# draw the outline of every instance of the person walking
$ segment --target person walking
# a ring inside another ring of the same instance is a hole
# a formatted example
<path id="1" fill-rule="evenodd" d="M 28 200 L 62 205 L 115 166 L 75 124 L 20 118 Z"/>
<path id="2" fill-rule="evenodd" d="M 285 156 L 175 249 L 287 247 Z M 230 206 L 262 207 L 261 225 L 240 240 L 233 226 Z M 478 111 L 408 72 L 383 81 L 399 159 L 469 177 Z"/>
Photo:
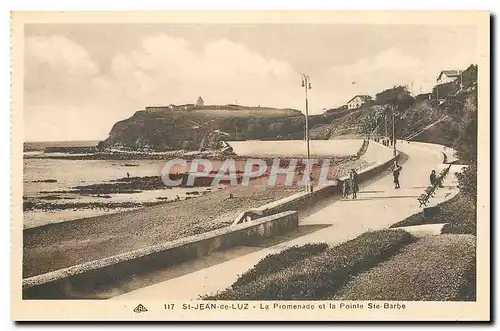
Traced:
<path id="1" fill-rule="evenodd" d="M 352 199 L 358 198 L 357 197 L 357 193 L 359 189 L 358 184 L 358 179 L 357 177 L 358 175 L 355 169 L 351 169 L 351 171 L 349 177 L 350 187 L 350 191 L 352 194 Z"/>
<path id="2" fill-rule="evenodd" d="M 347 198 L 349 193 L 349 188 L 350 182 L 349 184 L 349 179 L 347 179 L 342 182 L 342 198 Z"/>
<path id="3" fill-rule="evenodd" d="M 395 187 L 395 189 L 399 189 L 400 187 L 399 178 L 402 168 L 398 163 L 397 161 L 394 161 L 394 163 L 392 167 L 391 168 L 392 174 L 393 172 L 393 176 Z"/>

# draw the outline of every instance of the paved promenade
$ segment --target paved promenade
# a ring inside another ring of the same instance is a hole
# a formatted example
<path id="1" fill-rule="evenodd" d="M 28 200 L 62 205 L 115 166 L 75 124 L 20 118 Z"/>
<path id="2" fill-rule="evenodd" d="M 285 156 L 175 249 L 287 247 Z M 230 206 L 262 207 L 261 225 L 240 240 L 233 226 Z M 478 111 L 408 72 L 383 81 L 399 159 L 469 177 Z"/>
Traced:
<path id="1" fill-rule="evenodd" d="M 197 270 L 177 277 L 112 298 L 125 300 L 132 299 L 185 300 L 196 299 L 198 296 L 216 292 L 229 286 L 236 280 L 238 275 L 246 271 L 267 255 L 273 253 L 277 253 L 291 246 L 317 242 L 324 242 L 334 245 L 352 239 L 366 231 L 383 229 L 409 216 L 422 210 L 419 206 L 417 198 L 429 184 L 429 174 L 432 169 L 438 171 L 444 167 L 442 163 L 442 147 L 412 142 L 408 143 L 398 142 L 397 147 L 404 154 L 400 179 L 401 189 L 394 189 L 392 181 L 392 175 L 388 170 L 385 176 L 361 186 L 356 200 L 342 200 L 336 201 L 300 220 L 300 226 L 318 226 L 319 230 L 273 246 L 252 251 L 248 253 L 205 268 L 199 268 L 203 261 L 197 261 L 198 265 Z M 437 204 L 453 197 L 459 191 L 456 187 L 456 178 L 453 173 L 460 170 L 460 166 L 453 166 L 444 183 L 444 188 L 437 191 L 437 195 L 431 199 L 431 205 Z"/>

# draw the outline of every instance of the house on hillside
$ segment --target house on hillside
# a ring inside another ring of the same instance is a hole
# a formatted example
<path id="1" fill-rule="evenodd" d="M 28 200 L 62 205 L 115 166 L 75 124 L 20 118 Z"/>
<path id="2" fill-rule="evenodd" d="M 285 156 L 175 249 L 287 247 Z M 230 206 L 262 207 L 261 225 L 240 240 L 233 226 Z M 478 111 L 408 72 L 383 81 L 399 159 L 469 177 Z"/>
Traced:
<path id="1" fill-rule="evenodd" d="M 351 110 L 360 108 L 362 105 L 372 100 L 372 99 L 370 96 L 366 95 L 357 95 L 347 102 L 347 108 Z"/>
<path id="2" fill-rule="evenodd" d="M 437 79 L 437 82 L 439 85 L 449 83 L 454 81 L 460 77 L 462 73 L 462 71 L 460 70 L 443 70 L 445 71 L 441 71 Z"/>
<path id="3" fill-rule="evenodd" d="M 196 105 L 198 107 L 204 107 L 204 101 L 200 95 L 197 100 Z"/>

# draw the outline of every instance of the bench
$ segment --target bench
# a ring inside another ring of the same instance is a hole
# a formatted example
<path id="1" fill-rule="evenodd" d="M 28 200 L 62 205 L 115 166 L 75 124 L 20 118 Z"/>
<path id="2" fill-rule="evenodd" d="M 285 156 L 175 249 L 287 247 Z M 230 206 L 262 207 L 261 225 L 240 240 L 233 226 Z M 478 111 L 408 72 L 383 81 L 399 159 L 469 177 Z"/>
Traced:
<path id="1" fill-rule="evenodd" d="M 428 196 L 433 197 L 434 195 L 436 186 L 434 185 L 432 186 L 428 186 L 425 191 L 425 192 Z"/>
<path id="2" fill-rule="evenodd" d="M 419 207 L 422 207 L 423 204 L 424 208 L 427 204 L 429 199 L 429 196 L 426 194 L 421 194 L 419 198 L 416 200 L 418 200 L 420 204 Z"/>
<path id="3" fill-rule="evenodd" d="M 436 180 L 434 184 L 426 188 L 424 193 L 420 195 L 417 199 L 419 202 L 419 207 L 423 207 L 422 206 L 426 207 L 430 197 L 433 197 L 437 188 L 442 187 L 442 183 L 444 179 L 448 176 L 451 166 L 450 164 L 447 168 L 443 169 L 440 173 L 436 178 Z"/>

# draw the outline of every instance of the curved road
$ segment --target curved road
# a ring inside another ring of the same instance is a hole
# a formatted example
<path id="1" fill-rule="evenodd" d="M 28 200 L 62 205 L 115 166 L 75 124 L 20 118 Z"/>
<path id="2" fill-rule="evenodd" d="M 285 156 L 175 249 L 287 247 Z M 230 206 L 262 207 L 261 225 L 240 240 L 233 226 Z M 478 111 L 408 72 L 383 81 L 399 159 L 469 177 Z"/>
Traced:
<path id="1" fill-rule="evenodd" d="M 402 154 L 401 189 L 394 189 L 390 172 L 361 186 L 356 200 L 339 200 L 299 220 L 300 227 L 316 227 L 321 229 L 288 241 L 270 247 L 254 250 L 249 253 L 232 258 L 220 259 L 225 262 L 208 265 L 209 257 L 190 264 L 191 270 L 181 270 L 188 267 L 179 266 L 174 272 L 180 276 L 118 296 L 111 299 L 141 299 L 186 300 L 195 299 L 199 296 L 216 292 L 229 286 L 236 280 L 238 275 L 249 269 L 268 254 L 275 253 L 292 246 L 318 242 L 326 242 L 334 245 L 354 238 L 366 231 L 383 229 L 423 209 L 419 207 L 417 198 L 429 184 L 429 175 L 432 168 L 439 172 L 444 167 L 442 151 L 452 155 L 451 150 L 444 151 L 441 146 L 429 144 L 398 142 L 397 147 Z M 444 183 L 445 188 L 438 190 L 436 196 L 430 200 L 433 205 L 449 199 L 458 192 L 454 172 L 459 171 L 460 166 L 453 166 Z"/>

